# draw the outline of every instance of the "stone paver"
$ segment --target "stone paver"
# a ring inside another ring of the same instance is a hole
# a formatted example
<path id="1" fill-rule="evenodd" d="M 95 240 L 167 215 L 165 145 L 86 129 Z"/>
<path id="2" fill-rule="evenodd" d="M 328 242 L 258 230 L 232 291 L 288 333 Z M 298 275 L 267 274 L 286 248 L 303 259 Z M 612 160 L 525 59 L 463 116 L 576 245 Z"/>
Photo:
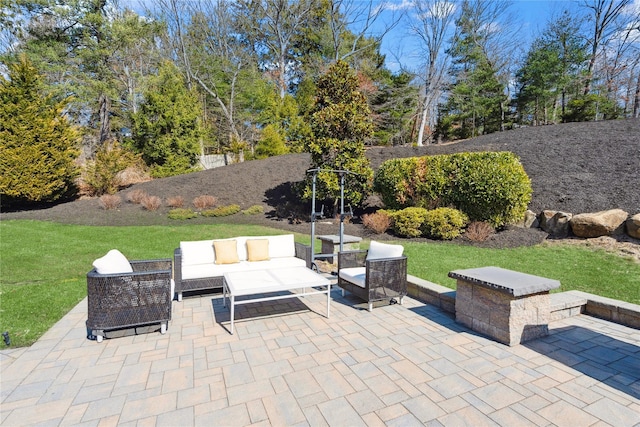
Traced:
<path id="1" fill-rule="evenodd" d="M 86 339 L 86 300 L 78 305 L 30 348 L 0 351 L 0 426 L 39 425 L 279 425 L 419 425 L 632 426 L 640 424 L 640 331 L 583 315 L 551 323 L 549 336 L 513 348 L 497 343 L 456 323 L 453 318 L 440 310 L 407 297 L 403 305 L 380 306 L 371 313 L 362 309 L 361 302 L 334 290 L 330 319 L 324 318 L 325 300 L 323 296 L 239 306 L 235 334 L 228 334 L 229 314 L 218 295 L 193 296 L 173 304 L 173 319 L 166 334 L 153 333 L 109 339 L 100 344 Z"/>

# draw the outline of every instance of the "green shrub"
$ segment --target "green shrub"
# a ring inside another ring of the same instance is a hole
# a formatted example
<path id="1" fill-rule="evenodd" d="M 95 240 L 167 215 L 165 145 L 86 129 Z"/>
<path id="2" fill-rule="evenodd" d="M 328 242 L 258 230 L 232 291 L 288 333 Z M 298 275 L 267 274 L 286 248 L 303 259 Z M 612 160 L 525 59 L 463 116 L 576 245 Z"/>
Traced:
<path id="1" fill-rule="evenodd" d="M 264 209 L 262 205 L 254 205 L 242 211 L 243 215 L 255 215 L 264 213 Z"/>
<path id="2" fill-rule="evenodd" d="M 175 209 L 171 209 L 168 213 L 168 217 L 169 219 L 180 220 L 184 220 L 191 219 L 197 217 L 197 213 L 190 209 L 181 208 L 177 208 Z"/>
<path id="3" fill-rule="evenodd" d="M 468 217 L 462 212 L 456 209 L 443 207 L 432 210 L 426 212 L 426 216 L 421 228 L 423 235 L 433 238 L 447 240 L 453 239 L 461 235 L 463 227 L 468 223 Z"/>
<path id="4" fill-rule="evenodd" d="M 426 218 L 427 209 L 419 207 L 409 207 L 392 213 L 393 223 L 392 228 L 395 233 L 401 236 L 412 237 L 420 237 L 422 234 L 421 228 Z"/>
<path id="5" fill-rule="evenodd" d="M 235 204 L 231 204 L 233 205 L 221 206 L 213 209 L 202 211 L 201 214 L 206 217 L 220 217 L 232 215 L 241 211 L 240 206 Z"/>
<path id="6" fill-rule="evenodd" d="M 408 207 L 423 207 L 431 209 L 443 206 L 452 206 L 464 212 L 471 220 L 488 222 L 496 227 L 519 220 L 524 214 L 531 199 L 531 183 L 517 156 L 509 152 L 476 152 L 389 160 L 380 166 L 374 180 L 374 189 L 381 197 L 388 209 L 402 209 Z"/>
<path id="7" fill-rule="evenodd" d="M 121 183 L 118 173 L 130 167 L 143 168 L 143 162 L 139 156 L 126 149 L 122 148 L 115 142 L 111 144 L 105 144 L 96 152 L 94 160 L 87 162 L 83 175 L 83 180 L 86 187 L 85 191 L 93 195 L 114 194 L 119 190 Z"/>

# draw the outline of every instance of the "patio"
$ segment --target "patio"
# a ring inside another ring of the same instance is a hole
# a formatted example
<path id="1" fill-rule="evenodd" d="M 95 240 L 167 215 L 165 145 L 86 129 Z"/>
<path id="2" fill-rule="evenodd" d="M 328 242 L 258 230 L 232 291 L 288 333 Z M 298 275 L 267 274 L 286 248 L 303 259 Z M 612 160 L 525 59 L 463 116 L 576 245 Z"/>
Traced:
<path id="1" fill-rule="evenodd" d="M 96 342 L 86 339 L 86 298 L 30 348 L 2 350 L 0 424 L 9 426 L 22 425 L 229 425 L 421 425 L 589 426 L 594 425 L 632 426 L 640 423 L 640 330 L 582 315 L 551 323 L 549 336 L 510 348 L 479 335 L 456 323 L 450 314 L 406 296 L 403 305 L 385 305 L 368 312 L 365 305 L 336 289 L 332 290 L 331 317 L 325 318 L 326 297 L 317 296 L 244 305 L 236 311 L 235 335 L 229 335 L 229 310 L 222 305 L 222 296 L 212 294 L 188 297 L 173 304 L 173 317 L 166 335 L 151 333 Z"/>

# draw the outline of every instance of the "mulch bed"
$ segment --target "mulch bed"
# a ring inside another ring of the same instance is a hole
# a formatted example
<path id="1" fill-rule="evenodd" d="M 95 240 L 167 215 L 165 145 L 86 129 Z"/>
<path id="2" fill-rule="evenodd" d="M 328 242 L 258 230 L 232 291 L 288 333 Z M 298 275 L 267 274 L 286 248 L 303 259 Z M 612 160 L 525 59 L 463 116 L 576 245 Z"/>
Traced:
<path id="1" fill-rule="evenodd" d="M 640 119 L 580 123 L 524 128 L 488 135 L 457 143 L 419 147 L 373 147 L 366 151 L 374 170 L 386 159 L 452 153 L 466 151 L 511 151 L 519 156 L 525 169 L 532 181 L 533 193 L 530 209 L 537 213 L 545 209 L 581 213 L 620 208 L 632 214 L 640 212 Z M 309 165 L 309 154 L 291 154 L 257 161 L 252 161 L 185 175 L 137 184 L 120 192 L 123 202 L 119 210 L 105 210 L 99 207 L 98 199 L 86 199 L 61 204 L 45 209 L 2 213 L 2 219 L 31 219 L 90 225 L 178 225 L 184 222 L 167 219 L 168 206 L 152 212 L 146 211 L 138 205 L 124 202 L 129 192 L 139 189 L 163 199 L 181 195 L 188 204 L 197 196 L 208 194 L 217 197 L 218 205 L 237 204 L 244 209 L 257 203 L 265 207 L 265 215 L 247 215 L 239 214 L 223 218 L 195 218 L 184 224 L 224 222 L 252 223 L 309 234 L 310 226 L 308 221 L 297 222 L 276 217 L 275 212 L 283 212 L 285 206 L 300 206 L 300 202 L 292 188 L 295 183 L 303 180 Z M 473 243 L 485 247 L 510 247 L 538 244 L 546 238 L 546 233 L 538 230 L 509 227 L 482 244 Z M 396 238 L 390 235 L 370 235 L 359 223 L 345 225 L 346 234 L 383 239 Z M 338 226 L 335 221 L 323 220 L 317 224 L 317 234 L 337 234 Z M 472 244 L 461 239 L 456 239 L 455 243 Z"/>

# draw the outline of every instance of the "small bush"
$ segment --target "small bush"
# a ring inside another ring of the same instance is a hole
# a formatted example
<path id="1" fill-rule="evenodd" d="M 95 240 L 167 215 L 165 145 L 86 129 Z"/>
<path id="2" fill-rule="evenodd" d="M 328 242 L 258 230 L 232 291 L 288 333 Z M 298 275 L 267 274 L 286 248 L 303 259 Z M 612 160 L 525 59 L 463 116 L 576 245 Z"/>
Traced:
<path id="1" fill-rule="evenodd" d="M 175 197 L 171 197 L 167 198 L 166 203 L 168 207 L 177 208 L 182 208 L 184 205 L 184 198 L 181 196 L 173 196 Z"/>
<path id="2" fill-rule="evenodd" d="M 106 144 L 95 153 L 95 160 L 88 162 L 83 173 L 83 179 L 85 187 L 90 194 L 100 195 L 105 194 L 114 194 L 123 185 L 120 173 L 130 167 L 142 168 L 143 163 L 139 155 L 137 155 L 126 149 L 119 147 L 115 142 L 112 144 Z"/>
<path id="3" fill-rule="evenodd" d="M 133 190 L 127 194 L 127 201 L 134 204 L 141 204 L 142 202 L 148 195 L 145 191 L 140 189 L 135 189 L 137 190 Z"/>
<path id="4" fill-rule="evenodd" d="M 413 207 L 409 207 L 392 213 L 393 220 L 393 231 L 400 236 L 413 237 L 418 237 L 422 235 L 421 227 L 426 218 L 427 211 L 425 208 Z"/>
<path id="5" fill-rule="evenodd" d="M 254 205 L 242 211 L 243 215 L 255 215 L 264 213 L 264 209 L 263 206 L 259 205 Z"/>
<path id="6" fill-rule="evenodd" d="M 175 208 L 177 209 L 171 209 L 168 214 L 169 219 L 178 220 L 185 220 L 194 218 L 198 216 L 196 212 L 195 212 L 191 209 L 179 208 Z"/>
<path id="7" fill-rule="evenodd" d="M 464 237 L 471 241 L 478 242 L 482 242 L 487 240 L 490 235 L 494 234 L 495 230 L 492 225 L 486 222 L 478 221 L 472 221 L 468 226 L 465 232 Z"/>
<path id="8" fill-rule="evenodd" d="M 216 205 L 217 200 L 214 196 L 208 195 L 203 195 L 196 197 L 193 201 L 193 205 L 195 208 L 200 210 L 213 208 L 212 207 Z"/>
<path id="9" fill-rule="evenodd" d="M 120 206 L 122 201 L 121 197 L 117 195 L 106 194 L 99 197 L 99 204 L 102 209 L 107 210 L 111 210 L 116 209 Z"/>
<path id="10" fill-rule="evenodd" d="M 433 210 L 427 211 L 424 221 L 421 227 L 422 233 L 427 236 L 438 239 L 451 240 L 461 235 L 463 227 L 468 223 L 468 217 L 462 212 L 458 210 L 450 208 L 438 208 Z"/>
<path id="11" fill-rule="evenodd" d="M 223 206 L 213 209 L 203 211 L 201 214 L 206 217 L 219 217 L 232 215 L 241 211 L 240 206 L 235 204 Z"/>
<path id="12" fill-rule="evenodd" d="M 162 204 L 161 199 L 157 196 L 147 196 L 142 199 L 141 204 L 143 208 L 149 211 L 154 211 L 158 209 L 161 205 Z"/>
<path id="13" fill-rule="evenodd" d="M 392 222 L 390 215 L 387 213 L 382 211 L 378 211 L 370 214 L 365 214 L 363 217 L 363 226 L 367 229 L 379 234 L 385 233 L 391 226 Z"/>

